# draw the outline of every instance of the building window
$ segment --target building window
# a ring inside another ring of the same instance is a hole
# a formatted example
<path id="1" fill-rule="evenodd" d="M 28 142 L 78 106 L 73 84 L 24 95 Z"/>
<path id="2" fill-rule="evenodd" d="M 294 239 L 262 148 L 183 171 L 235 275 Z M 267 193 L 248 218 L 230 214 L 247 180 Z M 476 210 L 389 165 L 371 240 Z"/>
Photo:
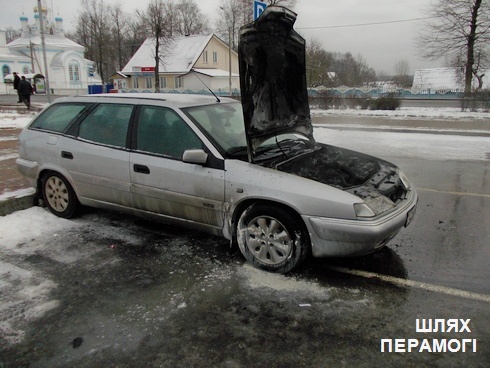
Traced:
<path id="1" fill-rule="evenodd" d="M 69 64 L 69 78 L 70 82 L 76 82 L 80 81 L 80 68 L 79 64 L 76 60 L 72 60 Z"/>
<path id="2" fill-rule="evenodd" d="M 213 63 L 218 63 L 218 55 L 217 51 L 213 51 Z"/>
<path id="3" fill-rule="evenodd" d="M 133 87 L 134 88 L 136 89 L 139 88 L 139 86 L 138 77 L 136 76 L 132 79 Z"/>
<path id="4" fill-rule="evenodd" d="M 152 77 L 145 77 L 146 84 L 146 88 L 149 89 L 153 88 L 152 87 Z"/>
<path id="5" fill-rule="evenodd" d="M 175 77 L 175 88 L 182 88 L 184 87 L 183 78 L 181 77 Z"/>
<path id="6" fill-rule="evenodd" d="M 203 61 L 204 63 L 208 63 L 208 53 L 206 49 L 203 53 Z"/>
<path id="7" fill-rule="evenodd" d="M 167 88 L 167 81 L 165 76 L 160 76 L 159 79 L 160 84 L 160 88 Z"/>
<path id="8" fill-rule="evenodd" d="M 26 66 L 24 66 L 23 69 L 23 74 L 29 74 L 29 72 L 30 72 L 28 67 Z"/>
<path id="9" fill-rule="evenodd" d="M 2 72 L 4 78 L 6 75 L 11 73 L 10 67 L 7 65 L 3 65 L 2 68 Z"/>

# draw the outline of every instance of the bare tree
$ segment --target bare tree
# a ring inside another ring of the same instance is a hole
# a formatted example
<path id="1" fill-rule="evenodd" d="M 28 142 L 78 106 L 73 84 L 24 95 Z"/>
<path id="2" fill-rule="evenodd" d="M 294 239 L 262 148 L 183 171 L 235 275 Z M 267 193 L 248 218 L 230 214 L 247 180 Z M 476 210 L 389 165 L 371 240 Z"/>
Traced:
<path id="1" fill-rule="evenodd" d="M 268 0 L 265 2 L 269 4 L 267 5 L 275 5 L 287 7 L 287 8 L 292 9 L 294 8 L 296 4 L 296 0 Z"/>
<path id="2" fill-rule="evenodd" d="M 439 0 L 431 6 L 429 14 L 433 19 L 427 23 L 423 34 L 419 35 L 418 43 L 423 56 L 429 59 L 437 59 L 443 57 L 448 57 L 459 67 L 463 70 L 464 77 L 465 95 L 471 92 L 473 74 L 480 81 L 482 77 L 481 70 L 488 64 L 490 37 L 490 0 Z"/>
<path id="3" fill-rule="evenodd" d="M 128 24 L 128 31 L 125 36 L 127 40 L 127 47 L 129 50 L 129 58 L 126 62 L 130 59 L 143 43 L 147 37 L 145 26 L 144 27 L 143 22 L 140 18 L 136 17 L 130 20 Z"/>
<path id="4" fill-rule="evenodd" d="M 395 74 L 399 76 L 408 75 L 409 71 L 409 62 L 405 59 L 401 59 L 395 63 Z"/>
<path id="5" fill-rule="evenodd" d="M 162 0 L 152 0 L 148 5 L 145 11 L 138 11 L 136 12 L 145 27 L 150 38 L 154 39 L 154 52 L 155 68 L 154 72 L 155 84 L 155 91 L 160 93 L 159 71 L 160 63 L 163 63 L 164 57 L 164 53 L 168 46 L 171 40 L 173 29 L 172 17 L 173 5 L 172 3 L 166 3 Z"/>
<path id="6" fill-rule="evenodd" d="M 184 35 L 198 34 L 208 32 L 208 21 L 205 15 L 204 16 L 198 6 L 194 0 L 181 0 L 176 3 L 175 8 L 175 32 Z"/>
<path id="7" fill-rule="evenodd" d="M 402 59 L 395 63 L 395 78 L 394 78 L 397 83 L 404 87 L 406 87 L 410 85 L 412 81 L 409 75 L 410 67 L 409 68 L 409 63 L 406 59 Z"/>
<path id="8" fill-rule="evenodd" d="M 9 43 L 18 38 L 21 37 L 22 33 L 20 30 L 13 29 L 12 27 L 8 27 L 5 29 L 6 35 L 6 42 Z"/>
<path id="9" fill-rule="evenodd" d="M 220 5 L 221 12 L 216 24 L 216 29 L 219 36 L 229 44 L 230 44 L 233 50 L 237 51 L 238 39 L 238 33 L 239 29 L 243 24 L 242 1 L 240 0 L 221 0 Z"/>
<path id="10" fill-rule="evenodd" d="M 120 4 L 117 4 L 110 9 L 110 18 L 112 27 L 112 33 L 114 40 L 114 46 L 117 57 L 116 56 L 117 64 L 117 70 L 121 70 L 127 60 L 127 53 L 125 49 L 125 36 L 129 30 L 129 18 L 122 10 Z"/>
<path id="11" fill-rule="evenodd" d="M 233 49 L 237 51 L 239 29 L 242 26 L 253 21 L 253 2 L 249 0 L 221 0 L 220 7 L 221 12 L 216 24 L 216 30 L 219 36 L 229 44 L 230 33 L 231 35 L 231 44 Z M 293 8 L 296 3 L 296 0 L 267 0 L 263 1 L 269 6 L 272 5 L 285 6 L 283 7 Z"/>
<path id="12" fill-rule="evenodd" d="M 111 60 L 111 33 L 110 22 L 106 21 L 110 18 L 110 7 L 104 4 L 104 0 L 82 0 L 82 5 L 84 10 L 79 13 L 77 21 L 77 28 L 75 34 L 80 43 L 86 47 L 86 57 L 90 59 L 94 60 L 97 70 L 101 78 L 103 86 L 108 81 L 108 76 L 113 68 L 108 61 Z"/>
<path id="13" fill-rule="evenodd" d="M 336 87 L 343 85 L 354 87 L 359 86 L 376 79 L 376 74 L 373 68 L 369 67 L 366 60 L 360 54 L 355 57 L 350 53 L 334 53 L 325 51 L 321 46 L 318 40 L 315 39 L 307 43 L 306 50 L 306 73 L 308 86 L 313 87 L 321 85 L 328 87 Z"/>
<path id="14" fill-rule="evenodd" d="M 332 60 L 332 54 L 324 50 L 317 39 L 314 39 L 307 43 L 306 50 L 306 77 L 308 86 L 315 87 L 322 85 L 329 88 L 335 84 L 331 68 Z"/>
<path id="15" fill-rule="evenodd" d="M 373 68 L 369 67 L 366 60 L 359 54 L 356 58 L 349 52 L 345 53 L 334 53 L 331 68 L 336 74 L 337 78 L 337 82 L 347 86 L 361 86 L 365 83 L 376 80 L 376 74 Z"/>

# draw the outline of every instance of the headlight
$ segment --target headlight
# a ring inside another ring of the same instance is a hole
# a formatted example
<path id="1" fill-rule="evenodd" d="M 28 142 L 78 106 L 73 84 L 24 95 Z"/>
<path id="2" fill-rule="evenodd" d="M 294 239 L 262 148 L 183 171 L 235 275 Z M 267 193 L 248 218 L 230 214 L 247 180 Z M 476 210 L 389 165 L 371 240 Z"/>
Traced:
<path id="1" fill-rule="evenodd" d="M 367 196 L 363 199 L 365 203 L 358 203 L 354 204 L 354 209 L 357 217 L 372 217 L 383 213 L 395 207 L 395 203 L 388 198 L 376 192 L 372 192 Z"/>
<path id="2" fill-rule="evenodd" d="M 397 174 L 399 177 L 402 183 L 406 189 L 410 188 L 410 182 L 404 172 L 398 168 L 396 170 Z"/>
<path id="3" fill-rule="evenodd" d="M 354 205 L 354 209 L 357 217 L 371 217 L 375 216 L 374 212 L 364 203 L 355 203 Z"/>

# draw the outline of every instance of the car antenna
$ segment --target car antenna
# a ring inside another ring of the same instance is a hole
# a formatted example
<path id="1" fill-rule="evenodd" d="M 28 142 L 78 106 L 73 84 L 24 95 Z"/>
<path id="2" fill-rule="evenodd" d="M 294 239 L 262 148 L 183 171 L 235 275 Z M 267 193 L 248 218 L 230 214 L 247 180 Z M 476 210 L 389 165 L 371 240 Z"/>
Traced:
<path id="1" fill-rule="evenodd" d="M 194 72 L 196 76 L 201 82 L 210 92 L 216 99 L 219 104 L 221 102 L 217 95 L 210 89 L 198 75 L 198 74 L 195 70 Z"/>

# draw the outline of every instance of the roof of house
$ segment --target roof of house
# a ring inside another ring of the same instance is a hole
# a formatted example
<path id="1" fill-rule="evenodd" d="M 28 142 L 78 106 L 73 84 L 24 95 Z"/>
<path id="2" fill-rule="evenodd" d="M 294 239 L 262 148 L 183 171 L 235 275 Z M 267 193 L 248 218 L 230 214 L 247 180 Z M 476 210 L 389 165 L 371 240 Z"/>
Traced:
<path id="1" fill-rule="evenodd" d="M 171 42 L 165 48 L 164 57 L 159 66 L 160 72 L 167 73 L 185 74 L 190 71 L 207 45 L 214 35 L 201 35 L 181 36 L 173 38 Z M 137 51 L 121 71 L 124 74 L 131 74 L 136 71 L 132 68 L 151 67 L 155 66 L 154 52 L 155 46 L 155 38 L 148 38 Z"/>
<path id="2" fill-rule="evenodd" d="M 229 71 L 220 69 L 212 69 L 196 68 L 192 68 L 192 71 L 205 75 L 213 77 L 229 77 Z M 240 74 L 234 73 L 232 73 L 232 77 L 238 77 L 239 75 Z"/>
<path id="3" fill-rule="evenodd" d="M 48 47 L 64 48 L 73 49 L 83 52 L 85 47 L 65 37 L 61 37 L 56 35 L 45 35 L 45 45 Z M 34 35 L 31 37 L 21 37 L 14 40 L 7 45 L 8 47 L 13 49 L 18 48 L 23 48 L 28 47 L 31 43 L 35 45 L 41 45 L 41 39 L 40 35 Z"/>

